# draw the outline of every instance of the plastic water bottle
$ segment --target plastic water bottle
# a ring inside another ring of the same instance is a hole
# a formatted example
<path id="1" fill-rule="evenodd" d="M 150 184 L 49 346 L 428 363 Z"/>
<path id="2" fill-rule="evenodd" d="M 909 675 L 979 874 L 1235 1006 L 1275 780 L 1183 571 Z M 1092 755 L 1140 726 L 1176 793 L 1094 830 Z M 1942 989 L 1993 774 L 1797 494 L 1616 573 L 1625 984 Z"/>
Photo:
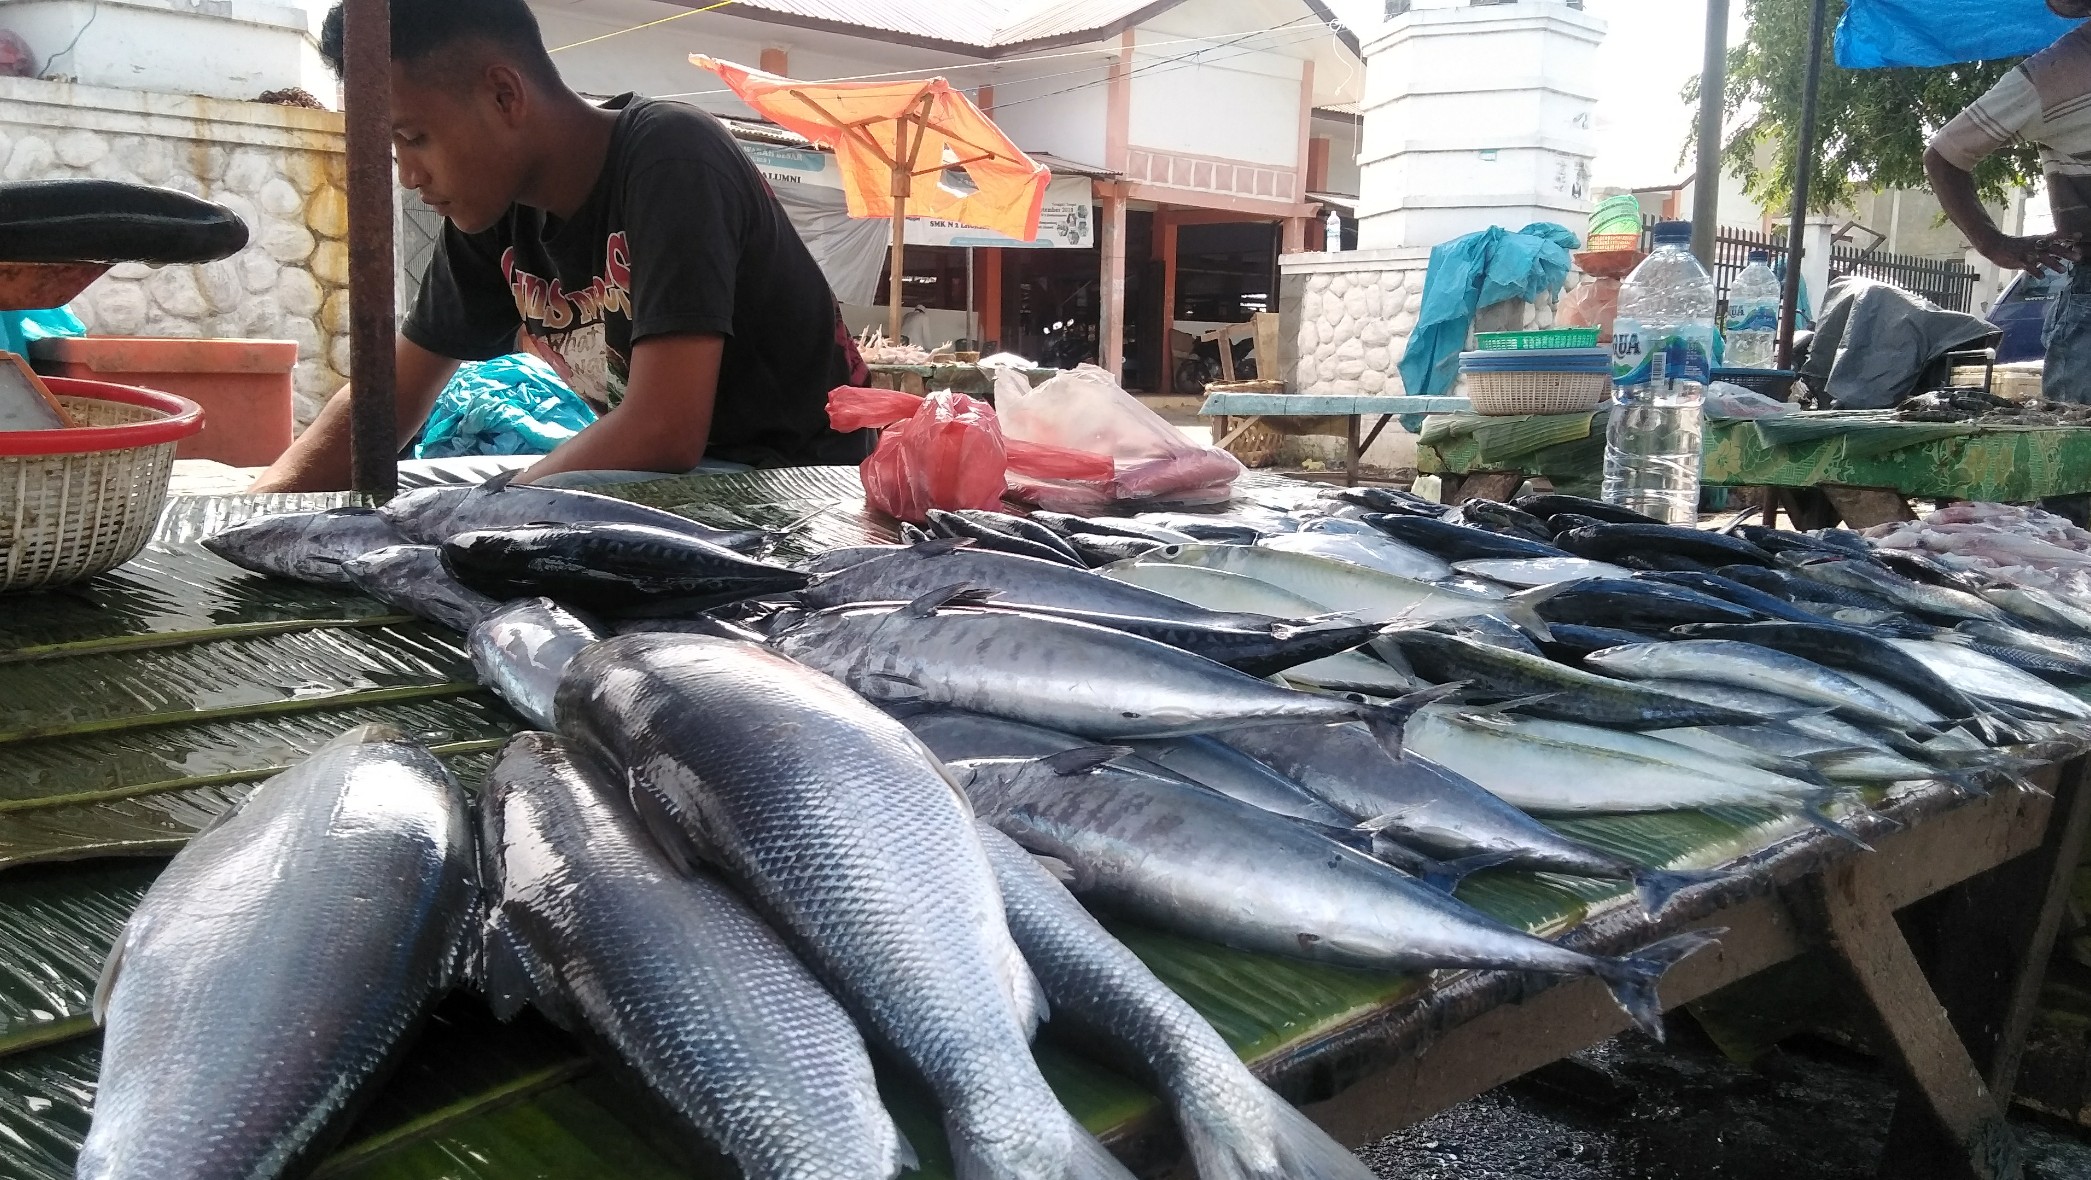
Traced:
<path id="1" fill-rule="evenodd" d="M 1602 492 L 1604 500 L 1674 524 L 1696 524 L 1701 463 L 1702 401 L 1711 370 L 1716 304 L 1715 284 L 1690 250 L 1691 224 L 1665 221 L 1654 228 L 1655 251 L 1621 285 L 1614 335 L 1614 401 L 1610 410 Z"/>
<path id="2" fill-rule="evenodd" d="M 1768 369 L 1776 367 L 1777 332 L 1782 295 L 1781 283 L 1769 264 L 1771 255 L 1766 251 L 1749 251 L 1747 266 L 1731 285 L 1725 326 L 1726 362 L 1731 367 Z"/>

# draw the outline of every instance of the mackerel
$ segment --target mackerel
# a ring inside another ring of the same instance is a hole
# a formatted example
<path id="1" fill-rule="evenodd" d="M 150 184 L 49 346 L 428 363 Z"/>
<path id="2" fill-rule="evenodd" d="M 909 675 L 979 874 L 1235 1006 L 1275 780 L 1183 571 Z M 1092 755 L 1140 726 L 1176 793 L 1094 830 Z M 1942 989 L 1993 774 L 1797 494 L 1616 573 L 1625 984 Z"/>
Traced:
<path id="1" fill-rule="evenodd" d="M 1948 642 L 1896 639 L 1886 641 L 1941 678 L 1948 678 L 1974 696 L 2032 709 L 2051 716 L 2080 721 L 2091 720 L 2090 704 L 1994 657 Z"/>
<path id="2" fill-rule="evenodd" d="M 2025 621 L 2052 632 L 2082 639 L 2091 639 L 2091 613 L 2047 591 L 2028 587 L 2000 586 L 1983 590 L 1983 598 Z"/>
<path id="3" fill-rule="evenodd" d="M 1428 583 L 1449 577 L 1455 572 L 1447 562 L 1424 551 L 1391 539 L 1366 527 L 1366 534 L 1348 534 L 1337 532 L 1305 531 L 1268 538 L 1258 542 L 1258 548 L 1284 553 L 1309 555 L 1348 563 L 1394 577 Z"/>
<path id="4" fill-rule="evenodd" d="M 1816 582 L 1874 594 L 1910 611 L 1953 618 L 2001 622 L 2007 617 L 2000 608 L 1967 591 L 1916 582 L 1889 572 L 1868 561 L 1848 558 L 1822 560 L 1801 554 L 1788 559 L 1789 566 L 1802 577 Z"/>
<path id="5" fill-rule="evenodd" d="M 972 767 L 967 789 L 983 817 L 1030 851 L 1059 859 L 1072 870 L 1071 890 L 1086 902 L 1167 929 L 1241 949 L 1373 970 L 1496 969 L 1598 976 L 1641 1029 L 1661 1037 L 1660 1008 L 1654 985 L 1673 962 L 1712 940 L 1700 933 L 1681 935 L 1626 958 L 1606 959 L 1582 954 L 1508 927 L 1363 855 L 1233 799 L 1097 766 L 1097 751 L 1078 751 L 1039 762 Z"/>
<path id="6" fill-rule="evenodd" d="M 265 575 L 319 584 L 348 586 L 354 584 L 342 567 L 344 562 L 384 548 L 410 543 L 380 513 L 370 508 L 345 507 L 316 512 L 272 514 L 251 518 L 202 540 L 204 549 L 242 568 Z"/>
<path id="7" fill-rule="evenodd" d="M 671 512 L 587 491 L 513 483 L 516 473 L 505 473 L 479 486 L 450 486 L 419 489 L 404 493 L 377 510 L 414 543 L 437 545 L 458 533 L 539 524 L 625 523 L 659 528 L 730 549 L 747 552 L 765 545 L 773 535 L 759 530 L 722 530 L 706 526 Z"/>
<path id="8" fill-rule="evenodd" d="M 1848 627 L 1777 622 L 1743 624 L 1695 624 L 1678 629 L 1682 634 L 1739 640 L 1791 653 L 1839 670 L 1853 670 L 1887 680 L 1954 720 L 1980 719 L 1983 711 L 1951 681 L 1901 648 L 1902 640 L 1883 639 Z"/>
<path id="9" fill-rule="evenodd" d="M 566 668 L 584 647 L 607 636 L 600 627 L 546 598 L 516 600 L 500 607 L 475 624 L 468 635 L 467 649 L 482 684 L 494 691 L 528 723 L 540 729 L 552 729 L 554 698 Z"/>
<path id="10" fill-rule="evenodd" d="M 1587 673 L 1547 659 L 1432 631 L 1412 628 L 1393 631 L 1375 642 L 1396 647 L 1425 679 L 1441 684 L 1463 683 L 1474 691 L 1494 697 L 1539 697 L 1518 707 L 1532 716 L 1643 729 L 1698 725 L 1747 724 L 1759 718 L 1689 700 L 1680 700 L 1615 678 Z"/>
<path id="11" fill-rule="evenodd" d="M 1638 644 L 1594 652 L 1584 657 L 1585 664 L 1605 674 L 1637 680 L 1699 680 L 1776 693 L 1786 698 L 1836 710 L 1847 716 L 1880 724 L 1908 728 L 1928 724 L 1922 716 L 1914 715 L 1836 671 L 1787 652 L 1735 640 L 1703 639 Z"/>
<path id="12" fill-rule="evenodd" d="M 1139 560 L 1140 564 L 1155 562 L 1196 566 L 1249 576 L 1370 622 L 1431 622 L 1480 614 L 1496 615 L 1544 638 L 1547 626 L 1533 608 L 1553 592 L 1549 587 L 1504 599 L 1493 599 L 1480 594 L 1388 575 L 1346 563 L 1302 553 L 1286 553 L 1258 546 L 1197 545 L 1167 547 Z"/>
<path id="13" fill-rule="evenodd" d="M 500 601 L 463 585 L 449 571 L 438 548 L 426 545 L 400 545 L 381 549 L 347 561 L 341 567 L 358 590 L 386 604 L 459 632 L 469 632 L 478 622 L 500 606 Z"/>

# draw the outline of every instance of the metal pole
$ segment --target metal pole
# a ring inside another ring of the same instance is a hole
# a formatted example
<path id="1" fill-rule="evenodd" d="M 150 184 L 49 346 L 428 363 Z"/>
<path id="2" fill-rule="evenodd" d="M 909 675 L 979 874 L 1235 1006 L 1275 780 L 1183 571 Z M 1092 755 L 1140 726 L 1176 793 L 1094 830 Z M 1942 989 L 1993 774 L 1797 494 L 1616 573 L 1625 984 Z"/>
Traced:
<path id="1" fill-rule="evenodd" d="M 344 19 L 344 79 L 348 209 L 353 481 L 355 489 L 384 501 L 397 491 L 397 415 L 396 404 L 394 202 L 390 107 L 391 38 L 388 0 L 346 0 Z"/>
<path id="2" fill-rule="evenodd" d="M 1826 26 L 1826 0 L 1812 0 L 1801 121 L 1796 149 L 1793 201 L 1791 206 L 1788 245 L 1779 327 L 1778 364 L 1783 370 L 1792 368 L 1793 344 L 1801 282 L 1801 265 L 1810 189 L 1816 166 L 1818 104 Z"/>
<path id="3" fill-rule="evenodd" d="M 903 189 L 906 184 L 905 174 L 896 173 L 891 232 L 890 275 L 889 343 L 897 343 L 901 335 L 904 240 L 907 196 Z"/>
<path id="4" fill-rule="evenodd" d="M 1692 220 L 1693 226 L 1692 251 L 1710 272 L 1715 266 L 1715 246 L 1718 223 L 1720 160 L 1722 150 L 1723 112 L 1729 0 L 1708 0 L 1705 45 L 1700 87 L 1696 169 Z"/>

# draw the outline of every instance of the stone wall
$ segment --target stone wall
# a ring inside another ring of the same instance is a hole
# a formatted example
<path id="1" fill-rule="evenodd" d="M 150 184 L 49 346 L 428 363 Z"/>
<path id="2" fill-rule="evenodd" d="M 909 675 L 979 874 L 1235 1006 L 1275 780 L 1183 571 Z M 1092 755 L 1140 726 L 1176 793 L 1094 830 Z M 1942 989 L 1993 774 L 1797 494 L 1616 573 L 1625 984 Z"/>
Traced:
<path id="1" fill-rule="evenodd" d="M 340 115 L 334 112 L 0 77 L 0 176 L 10 181 L 68 177 L 92 177 L 162 185 L 206 197 L 228 206 L 249 224 L 251 244 L 237 256 L 201 266 L 117 265 L 71 306 L 95 334 L 288 339 L 298 343 L 296 418 L 301 428 L 344 380 L 348 366 L 345 159 Z"/>
<path id="2" fill-rule="evenodd" d="M 1407 394 L 1398 368 L 1418 321 L 1430 252 L 1425 248 L 1282 255 L 1280 280 L 1281 370 L 1289 379 L 1288 392 L 1340 396 Z M 1554 304 L 1515 301 L 1484 309 L 1476 316 L 1474 331 L 1522 330 L 1554 326 Z M 1391 427 L 1365 455 L 1365 464 L 1389 471 L 1413 466 L 1414 437 Z M 1278 459 L 1282 464 L 1311 459 L 1340 464 L 1343 440 L 1316 436 L 1289 438 Z M 1567 282 L 1570 290 L 1581 284 L 1583 275 L 1572 271 Z M 1463 384 L 1448 392 L 1464 395 Z"/>

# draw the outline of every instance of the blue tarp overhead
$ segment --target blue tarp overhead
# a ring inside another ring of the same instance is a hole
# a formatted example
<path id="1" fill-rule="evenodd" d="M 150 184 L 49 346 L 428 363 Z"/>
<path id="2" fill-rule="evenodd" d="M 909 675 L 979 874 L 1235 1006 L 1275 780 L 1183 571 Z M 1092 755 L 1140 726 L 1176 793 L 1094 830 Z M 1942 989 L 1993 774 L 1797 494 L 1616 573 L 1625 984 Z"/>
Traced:
<path id="1" fill-rule="evenodd" d="M 1851 0 L 1836 32 L 1836 62 L 1845 68 L 1927 67 L 2022 56 L 2042 50 L 2078 23 L 2053 16 L 2040 0 Z"/>

